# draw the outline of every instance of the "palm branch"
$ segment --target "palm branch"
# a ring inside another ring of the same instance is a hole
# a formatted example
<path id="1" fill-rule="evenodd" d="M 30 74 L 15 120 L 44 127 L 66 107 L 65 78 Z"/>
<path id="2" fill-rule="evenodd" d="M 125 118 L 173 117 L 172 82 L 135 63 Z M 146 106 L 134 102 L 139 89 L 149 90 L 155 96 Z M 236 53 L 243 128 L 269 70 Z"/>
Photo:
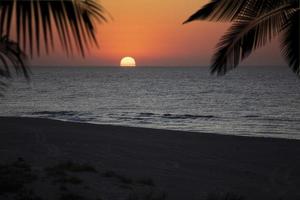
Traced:
<path id="1" fill-rule="evenodd" d="M 26 65 L 25 61 L 26 57 L 25 53 L 21 50 L 19 46 L 16 42 L 9 40 L 7 36 L 2 36 L 4 37 L 0 37 L 0 96 L 5 89 L 7 85 L 7 79 L 8 79 L 12 78 L 12 74 L 14 74 L 14 72 L 18 74 L 22 74 L 27 78 L 25 79 L 29 79 L 29 70 Z"/>
<path id="2" fill-rule="evenodd" d="M 87 49 L 92 45 L 98 46 L 97 40 L 95 34 L 95 21 L 101 22 L 106 21 L 103 7 L 95 0 L 0 0 L 0 36 L 7 35 L 4 37 L 0 37 L 0 94 L 6 86 L 5 80 L 11 78 L 11 68 L 15 68 L 16 73 L 21 73 L 28 79 L 28 69 L 25 64 L 25 51 L 29 49 L 29 53 L 32 57 L 35 51 L 39 57 L 42 47 L 48 53 L 60 44 L 66 54 L 69 55 L 76 51 L 80 52 L 83 57 Z M 55 41 L 54 33 L 57 33 L 59 41 Z M 16 36 L 16 43 L 9 39 Z M 19 44 L 24 51 L 20 49 Z"/>
<path id="3" fill-rule="evenodd" d="M 44 41 L 44 47 L 47 53 L 56 46 L 60 44 L 67 55 L 72 54 L 75 50 L 80 52 L 84 56 L 87 49 L 92 45 L 98 45 L 95 35 L 95 20 L 102 22 L 106 20 L 103 7 L 95 0 L 1 0 L 0 5 L 0 35 L 6 35 L 10 37 L 14 35 L 12 29 L 16 32 L 15 36 L 18 43 L 22 44 L 22 48 L 25 50 L 29 49 L 31 56 L 35 50 L 39 56 L 41 48 L 41 42 Z M 54 33 L 57 33 L 58 37 L 58 41 L 54 41 Z"/>
<path id="4" fill-rule="evenodd" d="M 296 74 L 300 75 L 299 70 L 299 0 L 230 0 L 213 0 L 208 4 L 194 14 L 183 23 L 187 23 L 196 20 L 227 21 L 232 22 L 233 24 L 217 45 L 217 51 L 214 56 L 212 61 L 211 72 L 221 75 L 238 66 L 241 60 L 245 59 L 247 57 L 255 50 L 265 45 L 282 32 L 284 35 L 282 41 L 283 53 L 288 61 L 290 66 Z"/>

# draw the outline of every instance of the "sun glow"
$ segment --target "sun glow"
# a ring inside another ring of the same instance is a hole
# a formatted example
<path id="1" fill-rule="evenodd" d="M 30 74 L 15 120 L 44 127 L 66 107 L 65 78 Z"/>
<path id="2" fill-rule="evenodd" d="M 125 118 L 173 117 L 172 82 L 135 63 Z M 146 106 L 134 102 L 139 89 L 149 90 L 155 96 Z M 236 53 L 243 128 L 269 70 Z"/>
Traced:
<path id="1" fill-rule="evenodd" d="M 120 66 L 123 67 L 136 67 L 136 62 L 134 58 L 130 57 L 126 57 L 122 58 L 122 59 L 120 63 Z"/>

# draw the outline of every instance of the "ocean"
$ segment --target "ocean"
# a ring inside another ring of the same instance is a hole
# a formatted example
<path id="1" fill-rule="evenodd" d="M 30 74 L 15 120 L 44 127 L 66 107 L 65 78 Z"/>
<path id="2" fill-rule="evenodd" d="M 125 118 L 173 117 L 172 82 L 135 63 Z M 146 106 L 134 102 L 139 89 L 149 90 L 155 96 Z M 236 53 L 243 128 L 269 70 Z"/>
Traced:
<path id="1" fill-rule="evenodd" d="M 247 136 L 300 139 L 300 79 L 287 67 L 241 67 L 225 76 L 219 77 L 210 75 L 208 67 L 139 67 L 130 69 L 113 67 L 34 67 L 30 84 L 20 78 L 13 81 L 4 96 L 0 100 L 0 116 L 18 116 L 48 118 L 76 122 L 142 127 L 198 132 Z"/>

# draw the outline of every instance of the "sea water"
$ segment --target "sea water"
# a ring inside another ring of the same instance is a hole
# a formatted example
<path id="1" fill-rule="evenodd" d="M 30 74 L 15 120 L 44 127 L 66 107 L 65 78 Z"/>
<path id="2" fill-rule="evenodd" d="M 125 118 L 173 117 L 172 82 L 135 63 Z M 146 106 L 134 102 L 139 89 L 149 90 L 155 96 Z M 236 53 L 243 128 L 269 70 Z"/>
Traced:
<path id="1" fill-rule="evenodd" d="M 34 67 L 30 83 L 20 79 L 14 80 L 0 101 L 0 116 L 16 116 L 37 117 L 88 123 L 120 125 L 125 126 L 142 127 L 199 132 L 248 136 L 275 137 L 294 139 L 300 139 L 300 79 L 286 67 L 241 67 L 222 77 L 211 76 L 207 67 L 139 67 L 130 69 L 114 67 Z"/>

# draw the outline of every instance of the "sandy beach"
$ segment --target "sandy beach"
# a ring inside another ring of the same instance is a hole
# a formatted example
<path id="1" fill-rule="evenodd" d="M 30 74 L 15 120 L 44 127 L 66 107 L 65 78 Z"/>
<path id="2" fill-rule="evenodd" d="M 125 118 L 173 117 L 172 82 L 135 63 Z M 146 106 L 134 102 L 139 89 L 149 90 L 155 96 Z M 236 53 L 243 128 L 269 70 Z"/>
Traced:
<path id="1" fill-rule="evenodd" d="M 155 187 L 167 194 L 167 199 L 177 200 L 188 199 L 192 200 L 203 199 L 210 193 L 224 193 L 229 192 L 240 195 L 248 199 L 300 199 L 299 187 L 300 183 L 300 141 L 292 140 L 265 138 L 256 138 L 194 133 L 175 131 L 126 127 L 65 122 L 45 119 L 0 117 L 0 153 L 1 163 L 12 162 L 21 158 L 32 164 L 37 170 L 58 162 L 71 161 L 91 164 L 99 171 L 109 170 L 134 179 L 141 177 L 149 177 L 155 183 Z M 106 189 L 101 188 L 102 183 L 91 179 L 93 185 L 99 185 L 99 190 L 105 193 L 106 199 L 122 199 L 118 188 L 110 187 L 106 184 Z"/>

